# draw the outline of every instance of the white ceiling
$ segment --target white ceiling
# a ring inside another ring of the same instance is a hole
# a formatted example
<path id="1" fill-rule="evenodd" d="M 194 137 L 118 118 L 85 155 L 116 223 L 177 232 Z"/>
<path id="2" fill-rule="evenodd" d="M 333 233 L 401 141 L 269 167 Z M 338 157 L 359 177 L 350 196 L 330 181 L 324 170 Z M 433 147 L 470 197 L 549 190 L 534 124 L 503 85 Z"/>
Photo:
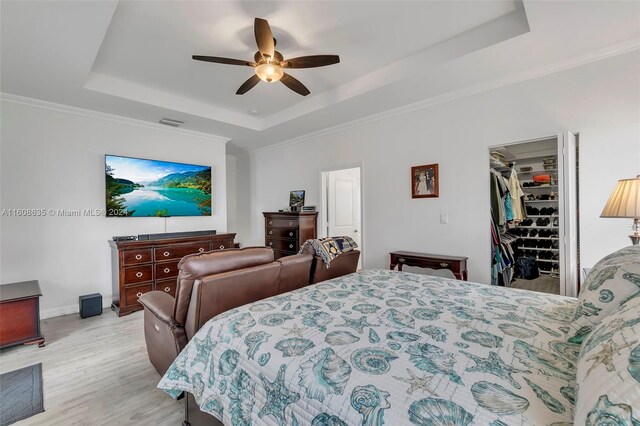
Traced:
<path id="1" fill-rule="evenodd" d="M 640 48 L 640 2 L 557 1 L 547 2 L 511 0 L 487 1 L 297 1 L 227 2 L 213 1 L 1 1 L 1 92 L 151 121 L 166 117 L 186 121 L 185 128 L 231 138 L 229 153 L 239 153 L 416 102 L 434 102 L 473 92 L 476 87 L 490 88 L 498 82 L 516 81 L 551 72 L 568 64 L 579 65 L 582 57 L 592 60 Z M 242 97 L 234 92 L 253 73 L 251 68 L 191 61 L 192 54 L 251 59 L 256 49 L 252 27 L 253 17 L 268 18 L 284 58 L 315 54 L 340 54 L 341 63 L 329 67 L 290 71 L 312 91 L 306 98 L 287 89 L 284 85 L 261 83 Z"/>

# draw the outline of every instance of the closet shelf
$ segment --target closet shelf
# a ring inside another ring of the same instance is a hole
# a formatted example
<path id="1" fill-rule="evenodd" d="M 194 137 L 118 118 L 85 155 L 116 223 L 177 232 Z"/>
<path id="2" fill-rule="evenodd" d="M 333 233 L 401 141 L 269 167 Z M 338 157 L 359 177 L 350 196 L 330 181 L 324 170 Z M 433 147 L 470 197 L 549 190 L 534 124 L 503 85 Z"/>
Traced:
<path id="1" fill-rule="evenodd" d="M 521 250 L 529 250 L 542 251 L 546 251 L 559 252 L 559 249 L 549 248 L 543 248 L 525 247 L 521 247 Z"/>
<path id="2" fill-rule="evenodd" d="M 554 200 L 525 200 L 525 203 L 556 203 L 559 201 L 556 199 L 552 199 Z"/>
<path id="3" fill-rule="evenodd" d="M 537 170 L 524 172 L 520 171 L 518 173 L 519 175 L 524 174 L 549 174 L 554 173 L 552 174 L 557 174 L 558 169 L 556 168 L 552 169 L 544 170 Z"/>
<path id="4" fill-rule="evenodd" d="M 557 237 L 519 237 L 519 239 L 538 240 L 559 240 L 559 238 Z"/>
<path id="5" fill-rule="evenodd" d="M 528 218 L 554 218 L 559 217 L 558 215 L 527 215 Z"/>
<path id="6" fill-rule="evenodd" d="M 542 185 L 538 186 L 530 186 L 522 187 L 523 190 L 536 189 L 549 189 L 558 188 L 558 185 Z"/>
<path id="7" fill-rule="evenodd" d="M 559 263 L 559 260 L 540 259 L 534 259 L 538 262 L 553 263 Z"/>
<path id="8" fill-rule="evenodd" d="M 550 229 L 557 230 L 560 228 L 556 226 L 518 226 L 518 228 L 527 229 Z"/>

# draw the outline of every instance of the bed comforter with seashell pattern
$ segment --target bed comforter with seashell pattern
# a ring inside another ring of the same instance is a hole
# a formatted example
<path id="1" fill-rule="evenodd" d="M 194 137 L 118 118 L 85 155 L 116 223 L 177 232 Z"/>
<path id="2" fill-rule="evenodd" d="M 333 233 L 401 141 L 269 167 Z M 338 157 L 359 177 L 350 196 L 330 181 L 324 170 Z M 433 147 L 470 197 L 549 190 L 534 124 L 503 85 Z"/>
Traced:
<path id="1" fill-rule="evenodd" d="M 158 386 L 176 398 L 183 390 L 192 393 L 201 409 L 229 425 L 427 425 L 571 425 L 575 393 L 576 362 L 580 346 L 566 342 L 577 299 L 519 290 L 500 288 L 443 278 L 384 270 L 355 273 L 237 308 L 215 317 L 202 327 L 173 363 Z"/>

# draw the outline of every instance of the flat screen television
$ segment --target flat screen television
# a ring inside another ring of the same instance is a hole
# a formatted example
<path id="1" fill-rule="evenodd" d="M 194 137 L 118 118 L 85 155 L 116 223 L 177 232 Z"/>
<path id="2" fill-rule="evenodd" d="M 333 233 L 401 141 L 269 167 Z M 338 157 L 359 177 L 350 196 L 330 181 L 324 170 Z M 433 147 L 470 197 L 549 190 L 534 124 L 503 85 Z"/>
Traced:
<path id="1" fill-rule="evenodd" d="M 105 173 L 106 217 L 160 217 L 183 216 L 210 216 L 212 207 L 211 192 L 211 166 L 206 166 L 110 155 L 105 155 Z"/>

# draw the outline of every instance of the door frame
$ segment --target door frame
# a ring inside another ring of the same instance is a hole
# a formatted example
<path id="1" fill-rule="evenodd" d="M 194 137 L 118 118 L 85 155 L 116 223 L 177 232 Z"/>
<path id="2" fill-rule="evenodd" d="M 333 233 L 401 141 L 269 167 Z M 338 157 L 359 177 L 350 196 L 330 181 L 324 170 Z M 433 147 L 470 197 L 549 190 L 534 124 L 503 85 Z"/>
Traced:
<path id="1" fill-rule="evenodd" d="M 559 205 L 559 212 L 562 212 L 562 220 L 559 224 L 559 233 L 563 238 L 559 240 L 561 248 L 560 265 L 561 270 L 560 277 L 560 295 L 573 297 L 577 297 L 579 282 L 575 266 L 579 264 L 579 251 L 577 247 L 577 226 L 579 218 L 577 212 L 565 212 L 565 208 L 571 205 L 570 200 L 577 200 L 577 179 L 575 174 L 567 175 L 565 162 L 567 158 L 576 160 L 575 152 L 571 155 L 566 152 L 567 139 L 570 135 L 577 136 L 578 132 L 563 131 L 552 135 L 513 142 L 490 145 L 487 150 L 487 162 L 490 162 L 491 152 L 498 147 L 504 147 L 552 139 L 556 139 L 558 159 L 558 178 L 563 183 L 558 187 Z M 491 237 L 489 233 L 489 269 L 491 264 Z M 487 169 L 487 179 L 489 179 L 489 173 Z"/>
<path id="2" fill-rule="evenodd" d="M 326 177 L 329 172 L 358 168 L 360 169 L 360 231 L 361 247 L 357 248 L 361 251 L 360 260 L 363 270 L 365 267 L 365 260 L 366 254 L 364 249 L 365 243 L 365 213 L 364 181 L 363 177 L 364 173 L 364 162 L 355 162 L 353 163 L 347 163 L 337 166 L 321 168 L 319 172 L 320 200 L 319 223 L 318 238 L 326 237 L 327 231 L 328 216 L 326 211 L 327 207 L 327 186 Z"/>

